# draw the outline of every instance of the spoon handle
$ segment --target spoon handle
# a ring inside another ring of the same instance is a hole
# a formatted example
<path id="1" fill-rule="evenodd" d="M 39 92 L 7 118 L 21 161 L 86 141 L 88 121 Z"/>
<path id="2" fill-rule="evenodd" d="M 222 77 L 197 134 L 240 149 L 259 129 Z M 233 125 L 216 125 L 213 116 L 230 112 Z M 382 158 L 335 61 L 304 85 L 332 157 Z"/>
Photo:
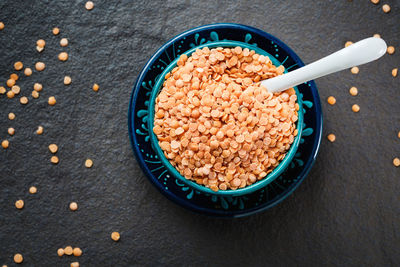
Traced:
<path id="1" fill-rule="evenodd" d="M 370 37 L 355 43 L 332 54 L 301 68 L 273 78 L 261 81 L 261 85 L 266 87 L 269 92 L 279 92 L 300 84 L 323 76 L 349 68 L 373 61 L 379 58 L 385 54 L 387 47 L 385 41 L 380 38 Z"/>

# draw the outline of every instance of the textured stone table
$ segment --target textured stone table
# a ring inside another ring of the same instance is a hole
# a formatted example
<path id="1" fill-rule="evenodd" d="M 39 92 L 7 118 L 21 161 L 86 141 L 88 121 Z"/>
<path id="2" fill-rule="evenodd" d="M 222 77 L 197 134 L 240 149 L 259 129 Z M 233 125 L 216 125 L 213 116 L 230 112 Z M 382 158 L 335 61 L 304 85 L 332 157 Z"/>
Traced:
<path id="1" fill-rule="evenodd" d="M 399 51 L 399 29 L 400 1 L 387 0 L 393 9 L 387 14 L 368 1 L 230 1 L 96 1 L 92 12 L 84 8 L 85 1 L 4 1 L 0 3 L 0 20 L 6 24 L 0 35 L 0 82 L 2 86 L 13 71 L 14 62 L 20 60 L 30 68 L 38 59 L 46 63 L 46 71 L 20 78 L 21 95 L 29 96 L 29 104 L 22 106 L 18 98 L 10 99 L 0 95 L 0 139 L 8 138 L 11 146 L 6 150 L 0 149 L 0 265 L 14 266 L 13 255 L 20 252 L 24 257 L 23 266 L 67 266 L 76 259 L 83 266 L 221 266 L 225 265 L 240 266 L 394 266 L 400 263 L 400 168 L 393 167 L 392 158 L 400 156 L 400 139 L 396 137 L 400 128 L 400 94 L 399 79 L 390 75 L 392 68 L 399 67 L 400 51 L 373 64 L 361 66 L 358 76 L 346 71 L 317 80 L 324 111 L 324 136 L 332 132 L 338 137 L 335 143 L 329 143 L 324 137 L 316 164 L 305 181 L 287 200 L 266 212 L 242 219 L 219 219 L 192 213 L 167 200 L 149 183 L 136 162 L 130 147 L 127 126 L 127 109 L 132 86 L 142 67 L 156 49 L 173 36 L 192 27 L 215 22 L 234 22 L 255 26 L 276 36 L 293 48 L 307 64 L 340 48 L 349 40 L 355 41 L 378 33 Z M 57 249 L 68 245 L 80 247 L 84 252 L 80 258 L 57 256 Z M 58 143 L 60 163 L 56 166 L 50 163 L 51 155 L 47 148 L 50 143 Z M 38 100 L 30 96 L 34 82 L 40 82 L 45 86 Z M 41 53 L 36 52 L 35 45 L 38 38 L 46 39 L 46 49 Z M 59 62 L 56 55 L 65 49 L 70 55 L 68 62 Z M 21 197 L 26 205 L 21 211 L 14 208 L 14 202 Z M 337 98 L 336 106 L 328 106 L 325 100 L 331 94 Z M 111 240 L 110 233 L 118 230 L 122 236 L 118 243 Z M 348 89 L 352 86 L 359 87 L 359 96 L 349 96 Z M 58 45 L 62 37 L 69 38 L 69 46 L 64 49 Z M 76 201 L 80 208 L 73 213 L 68 207 L 70 201 Z M 72 76 L 72 85 L 63 86 L 63 75 Z M 58 99 L 55 106 L 49 107 L 46 100 L 53 95 Z M 85 158 L 93 159 L 94 165 L 90 170 L 84 167 Z M 357 114 L 350 111 L 353 103 L 359 104 L 362 110 Z M 44 125 L 44 134 L 39 136 L 34 133 L 38 125 Z M 7 135 L 7 127 L 14 127 L 17 133 L 12 138 Z M 32 195 L 27 191 L 32 184 L 38 188 L 38 194 Z M 60 36 L 52 36 L 51 28 L 60 27 Z M 101 85 L 98 93 L 90 90 L 93 83 Z M 9 112 L 17 114 L 14 122 L 6 119 Z"/>

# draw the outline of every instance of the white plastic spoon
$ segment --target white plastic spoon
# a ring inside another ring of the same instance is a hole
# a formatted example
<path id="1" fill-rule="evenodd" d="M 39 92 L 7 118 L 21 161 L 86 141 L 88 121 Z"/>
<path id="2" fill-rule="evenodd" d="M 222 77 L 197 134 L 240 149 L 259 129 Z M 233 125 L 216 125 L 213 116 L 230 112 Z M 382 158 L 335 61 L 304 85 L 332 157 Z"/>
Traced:
<path id="1" fill-rule="evenodd" d="M 293 71 L 287 73 L 267 80 L 263 80 L 260 84 L 266 87 L 269 92 L 279 92 L 308 81 L 336 72 L 373 61 L 383 56 L 386 52 L 387 46 L 384 40 L 380 38 L 370 37 L 355 43 L 332 54 L 310 64 Z"/>

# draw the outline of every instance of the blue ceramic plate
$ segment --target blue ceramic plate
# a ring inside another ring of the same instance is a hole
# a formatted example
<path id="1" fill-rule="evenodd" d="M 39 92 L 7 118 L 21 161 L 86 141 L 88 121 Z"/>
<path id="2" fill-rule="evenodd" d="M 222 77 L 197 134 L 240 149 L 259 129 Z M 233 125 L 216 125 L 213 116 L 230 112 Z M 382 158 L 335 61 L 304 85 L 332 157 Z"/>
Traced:
<path id="1" fill-rule="evenodd" d="M 234 197 L 218 196 L 202 193 L 189 187 L 173 177 L 162 164 L 151 145 L 149 135 L 149 130 L 147 126 L 150 93 L 156 81 L 167 66 L 182 53 L 196 46 L 209 42 L 224 40 L 229 40 L 245 42 L 262 49 L 272 55 L 285 66 L 286 70 L 293 70 L 304 65 L 297 55 L 281 41 L 269 34 L 252 27 L 236 24 L 226 23 L 207 25 L 192 29 L 175 37 L 162 46 L 145 65 L 136 82 L 131 97 L 128 118 L 129 135 L 134 153 L 141 167 L 151 182 L 167 197 L 173 201 L 191 210 L 211 215 L 227 217 L 241 217 L 265 210 L 279 203 L 294 191 L 304 179 L 313 165 L 318 152 L 321 139 L 322 125 L 322 115 L 319 96 L 314 81 L 302 84 L 297 87 L 302 95 L 304 118 L 303 133 L 298 150 L 288 169 L 279 177 L 267 186 L 247 195 Z"/>

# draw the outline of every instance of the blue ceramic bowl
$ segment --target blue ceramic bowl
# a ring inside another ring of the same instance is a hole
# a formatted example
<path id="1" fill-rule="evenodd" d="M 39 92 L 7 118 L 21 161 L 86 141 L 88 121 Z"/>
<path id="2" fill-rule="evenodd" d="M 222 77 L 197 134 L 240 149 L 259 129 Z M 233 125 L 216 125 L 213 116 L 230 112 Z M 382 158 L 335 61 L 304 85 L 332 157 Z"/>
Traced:
<path id="1" fill-rule="evenodd" d="M 151 92 L 148 114 L 148 128 L 150 131 L 150 140 L 156 152 L 158 157 L 169 172 L 176 178 L 194 189 L 204 193 L 222 196 L 237 196 L 249 194 L 266 186 L 282 174 L 283 171 L 287 169 L 297 151 L 301 137 L 303 126 L 303 112 L 301 96 L 297 88 L 295 86 L 295 90 L 298 97 L 298 102 L 299 106 L 297 126 L 298 133 L 285 157 L 275 169 L 265 177 L 251 185 L 234 190 L 224 190 L 214 191 L 207 187 L 200 185 L 193 181 L 188 179 L 181 175 L 165 156 L 159 145 L 158 139 L 152 130 L 154 125 L 155 101 L 158 94 L 161 91 L 165 75 L 175 68 L 180 55 L 176 55 L 175 59 L 168 65 L 157 80 Z M 281 65 L 281 62 L 269 53 L 252 44 L 237 41 L 227 40 L 211 42 L 194 47 L 183 53 L 189 56 L 197 49 L 205 47 L 213 48 L 218 47 L 234 47 L 239 46 L 253 50 L 257 53 L 263 55 L 268 56 L 274 65 L 277 66 Z"/>
<path id="2" fill-rule="evenodd" d="M 188 186 L 173 176 L 159 159 L 157 154 L 150 141 L 150 130 L 148 127 L 150 95 L 156 82 L 169 64 L 183 52 L 203 44 L 223 40 L 233 40 L 247 43 L 260 48 L 272 55 L 284 65 L 286 70 L 293 70 L 305 65 L 300 58 L 286 45 L 278 39 L 271 35 L 258 29 L 244 25 L 228 23 L 217 23 L 198 27 L 182 33 L 167 42 L 148 60 L 139 74 L 133 88 L 129 104 L 128 119 L 128 129 L 133 152 L 139 165 L 150 182 L 168 199 L 192 211 L 215 216 L 228 217 L 239 217 L 246 216 L 260 212 L 270 208 L 281 202 L 294 192 L 306 178 L 316 160 L 320 146 L 322 135 L 322 113 L 320 100 L 317 88 L 313 80 L 297 86 L 302 100 L 304 118 L 302 135 L 298 150 L 288 168 L 276 179 L 263 188 L 252 193 L 242 196 L 220 196 L 203 193 Z"/>

